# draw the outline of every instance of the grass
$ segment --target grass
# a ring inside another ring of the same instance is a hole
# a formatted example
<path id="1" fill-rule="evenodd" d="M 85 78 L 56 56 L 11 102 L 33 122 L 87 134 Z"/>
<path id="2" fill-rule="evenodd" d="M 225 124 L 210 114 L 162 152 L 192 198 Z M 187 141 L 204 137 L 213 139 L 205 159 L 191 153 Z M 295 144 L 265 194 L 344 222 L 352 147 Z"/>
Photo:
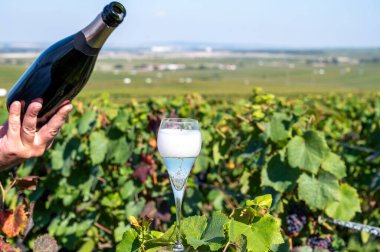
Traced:
<path id="1" fill-rule="evenodd" d="M 265 91 L 286 96 L 302 94 L 340 92 L 370 92 L 380 90 L 380 77 L 379 64 L 338 65 L 330 64 L 323 67 L 314 67 L 305 63 L 301 60 L 291 61 L 287 59 L 265 59 L 261 60 L 253 58 L 205 59 L 153 59 L 116 60 L 104 59 L 98 61 L 97 66 L 89 82 L 79 96 L 84 97 L 91 97 L 105 92 L 110 94 L 114 99 L 120 102 L 130 98 L 141 98 L 165 95 L 181 95 L 195 92 L 210 97 L 223 97 L 223 99 L 232 99 L 248 96 L 254 87 L 262 87 Z M 17 64 L 0 64 L 0 87 L 9 89 L 22 74 L 25 70 L 29 62 L 27 61 Z M 187 65 L 186 69 L 177 71 L 149 72 L 139 71 L 135 74 L 131 72 L 137 65 L 147 64 L 178 63 Z M 217 69 L 218 64 L 237 64 L 237 71 L 230 71 Z M 193 83 L 180 83 L 180 78 L 191 78 Z M 124 78 L 132 78 L 132 83 L 127 85 L 123 83 Z M 146 78 L 153 79 L 151 84 L 146 84 Z M 115 68 L 118 64 L 121 72 L 115 73 Z"/>

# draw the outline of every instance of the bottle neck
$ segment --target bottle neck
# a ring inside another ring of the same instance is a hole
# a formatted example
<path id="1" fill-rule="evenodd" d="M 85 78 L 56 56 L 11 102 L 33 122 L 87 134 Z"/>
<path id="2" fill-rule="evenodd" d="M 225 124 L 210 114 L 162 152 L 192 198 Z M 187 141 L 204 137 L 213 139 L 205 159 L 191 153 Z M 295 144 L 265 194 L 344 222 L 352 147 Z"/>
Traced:
<path id="1" fill-rule="evenodd" d="M 99 14 L 89 25 L 82 30 L 81 31 L 83 34 L 88 45 L 93 48 L 95 49 L 99 49 L 103 46 L 107 39 L 114 30 L 117 27 L 113 27 L 109 26 L 104 22 L 101 14 Z"/>

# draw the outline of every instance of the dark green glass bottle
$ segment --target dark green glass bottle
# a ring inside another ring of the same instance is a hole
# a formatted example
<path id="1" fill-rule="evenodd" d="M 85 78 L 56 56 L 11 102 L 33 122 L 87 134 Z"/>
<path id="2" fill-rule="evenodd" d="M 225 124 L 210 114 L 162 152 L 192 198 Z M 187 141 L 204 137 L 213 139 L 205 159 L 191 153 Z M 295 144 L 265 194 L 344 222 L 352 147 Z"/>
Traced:
<path id="1" fill-rule="evenodd" d="M 72 100 L 82 89 L 87 82 L 93 70 L 99 52 L 106 40 L 116 27 L 122 22 L 126 15 L 126 11 L 123 5 L 117 2 L 112 2 L 103 9 L 102 13 L 97 16 L 93 22 L 79 32 L 64 39 L 54 44 L 44 51 L 32 64 L 15 84 L 8 94 L 7 101 L 8 110 L 13 101 L 21 101 L 23 105 L 23 113 L 25 113 L 27 107 L 34 99 L 43 98 L 43 107 L 39 115 L 38 123 L 39 127 L 48 121 L 53 114 L 62 106 Z"/>

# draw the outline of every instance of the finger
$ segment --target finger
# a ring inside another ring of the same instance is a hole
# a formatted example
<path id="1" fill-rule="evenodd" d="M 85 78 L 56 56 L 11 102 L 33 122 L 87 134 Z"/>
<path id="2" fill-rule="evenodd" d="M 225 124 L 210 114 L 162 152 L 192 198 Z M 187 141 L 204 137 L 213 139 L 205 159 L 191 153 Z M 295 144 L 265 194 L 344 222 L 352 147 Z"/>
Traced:
<path id="1" fill-rule="evenodd" d="M 41 111 L 42 107 L 41 101 L 36 101 L 31 103 L 28 107 L 23 120 L 20 134 L 21 136 L 21 141 L 22 141 L 24 145 L 30 145 L 34 143 L 34 137 L 35 139 L 37 121 L 38 117 L 37 117 L 39 112 Z"/>
<path id="2" fill-rule="evenodd" d="M 60 129 L 64 123 L 68 115 L 72 108 L 72 104 L 68 104 L 59 109 L 59 111 L 50 119 L 48 123 L 47 123 L 42 127 L 38 133 L 39 138 L 40 140 L 40 144 L 47 145 L 51 144 L 50 143 L 55 137 L 59 132 Z"/>
<path id="3" fill-rule="evenodd" d="M 18 101 L 16 101 L 12 103 L 9 110 L 8 123 L 8 128 L 7 135 L 11 141 L 19 141 L 20 139 L 20 129 L 21 125 L 20 121 L 21 111 L 21 103 Z"/>

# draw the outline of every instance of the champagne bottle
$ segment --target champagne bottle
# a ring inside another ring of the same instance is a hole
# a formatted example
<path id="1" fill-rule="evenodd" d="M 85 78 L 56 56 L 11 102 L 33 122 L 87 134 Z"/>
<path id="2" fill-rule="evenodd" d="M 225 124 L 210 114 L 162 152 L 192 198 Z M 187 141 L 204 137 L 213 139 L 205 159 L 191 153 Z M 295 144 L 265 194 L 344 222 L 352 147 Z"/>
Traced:
<path id="1" fill-rule="evenodd" d="M 57 42 L 44 51 L 31 65 L 15 84 L 10 91 L 7 98 L 7 105 L 8 109 L 13 101 L 20 101 L 22 105 L 22 114 L 24 114 L 29 104 L 34 100 L 41 97 L 43 101 L 43 107 L 38 116 L 38 126 L 40 127 L 50 119 L 60 107 L 70 102 L 82 89 L 87 82 L 93 70 L 99 52 L 109 36 L 118 25 L 122 22 L 126 15 L 125 9 L 123 5 L 117 2 L 112 2 L 104 8 L 102 12 L 86 27 L 77 33 Z"/>

